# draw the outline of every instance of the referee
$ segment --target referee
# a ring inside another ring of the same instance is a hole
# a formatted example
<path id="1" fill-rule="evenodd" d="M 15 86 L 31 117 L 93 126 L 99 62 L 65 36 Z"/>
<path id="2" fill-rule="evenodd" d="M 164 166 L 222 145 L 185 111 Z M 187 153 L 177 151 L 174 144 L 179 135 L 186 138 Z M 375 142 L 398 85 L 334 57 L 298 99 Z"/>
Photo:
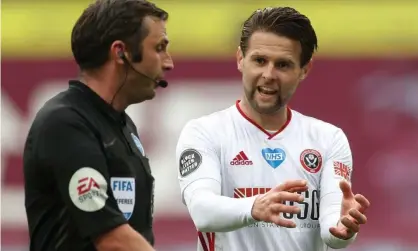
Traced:
<path id="1" fill-rule="evenodd" d="M 158 86 L 167 87 L 167 82 L 163 80 L 164 72 L 173 68 L 173 62 L 167 51 L 168 41 L 165 26 L 168 16 L 167 12 L 144 0 L 98 0 L 88 6 L 76 22 L 71 35 L 71 43 L 73 55 L 80 69 L 80 80 L 70 80 L 67 89 L 46 102 L 35 118 L 28 134 L 24 150 L 25 204 L 30 236 L 30 251 L 144 251 L 153 250 L 154 238 L 152 226 L 153 216 L 154 179 L 136 127 L 124 110 L 130 105 L 152 99 Z"/>

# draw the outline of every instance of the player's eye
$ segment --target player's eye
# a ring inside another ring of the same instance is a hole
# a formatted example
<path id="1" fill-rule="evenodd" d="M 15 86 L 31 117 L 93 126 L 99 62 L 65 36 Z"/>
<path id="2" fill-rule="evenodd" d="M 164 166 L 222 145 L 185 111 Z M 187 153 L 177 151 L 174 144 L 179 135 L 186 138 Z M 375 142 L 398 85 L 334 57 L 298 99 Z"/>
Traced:
<path id="1" fill-rule="evenodd" d="M 257 64 L 262 65 L 266 63 L 266 60 L 264 58 L 260 57 L 256 57 L 254 60 Z"/>
<path id="2" fill-rule="evenodd" d="M 284 68 L 288 66 L 286 63 L 280 62 L 282 63 L 278 63 L 277 66 L 279 68 Z"/>
<path id="3" fill-rule="evenodd" d="M 291 66 L 290 65 L 290 64 L 286 62 L 278 62 L 276 65 L 277 68 L 281 69 L 285 69 Z"/>

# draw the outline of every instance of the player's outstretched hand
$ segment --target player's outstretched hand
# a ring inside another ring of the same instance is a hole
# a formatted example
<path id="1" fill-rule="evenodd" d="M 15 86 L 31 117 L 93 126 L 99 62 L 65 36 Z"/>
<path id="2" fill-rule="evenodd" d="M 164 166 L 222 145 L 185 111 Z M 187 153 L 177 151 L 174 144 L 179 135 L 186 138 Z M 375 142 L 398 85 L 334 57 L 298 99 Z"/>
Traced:
<path id="1" fill-rule="evenodd" d="M 352 191 L 349 183 L 345 180 L 340 182 L 340 188 L 343 194 L 341 213 L 341 216 L 339 222 L 336 227 L 331 227 L 329 230 L 331 234 L 338 238 L 346 240 L 352 238 L 355 233 L 359 232 L 360 225 L 366 224 L 367 220 L 365 213 L 366 209 L 370 207 L 370 203 L 363 195 L 359 194 L 354 195 Z"/>
<path id="2" fill-rule="evenodd" d="M 296 214 L 300 212 L 300 208 L 296 206 L 291 206 L 283 204 L 285 201 L 302 202 L 305 198 L 301 195 L 295 192 L 303 192 L 308 190 L 307 184 L 307 180 L 290 180 L 272 189 L 268 192 L 262 195 L 258 196 L 254 203 L 252 210 L 252 215 L 255 220 L 273 223 L 280 226 L 284 227 L 293 228 L 297 225 L 292 221 L 283 219 L 279 214 L 286 213 L 291 213 Z"/>

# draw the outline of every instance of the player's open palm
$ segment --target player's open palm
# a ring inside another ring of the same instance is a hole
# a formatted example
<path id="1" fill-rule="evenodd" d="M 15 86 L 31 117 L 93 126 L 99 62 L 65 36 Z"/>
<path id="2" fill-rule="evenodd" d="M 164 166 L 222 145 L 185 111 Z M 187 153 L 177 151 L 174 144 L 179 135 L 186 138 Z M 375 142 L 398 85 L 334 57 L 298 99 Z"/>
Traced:
<path id="1" fill-rule="evenodd" d="M 293 181 L 288 181 L 272 189 L 268 192 L 262 195 L 258 196 L 254 203 L 252 210 L 252 214 L 253 218 L 259 221 L 270 222 L 283 227 L 293 228 L 297 226 L 293 221 L 284 219 L 280 215 L 283 213 L 287 213 L 296 214 L 300 212 L 300 208 L 296 206 L 285 205 L 284 202 L 286 201 L 301 202 L 304 200 L 304 197 L 296 192 L 303 192 L 308 190 L 307 183 L 305 180 L 291 180 Z"/>
<path id="2" fill-rule="evenodd" d="M 367 223 L 367 218 L 365 215 L 366 210 L 370 205 L 370 203 L 363 195 L 359 194 L 354 195 L 352 191 L 349 183 L 345 180 L 340 182 L 340 188 L 343 194 L 341 213 L 341 217 L 337 227 L 331 227 L 330 230 L 331 234 L 341 239 L 350 239 L 355 233 L 359 232 L 360 225 Z"/>

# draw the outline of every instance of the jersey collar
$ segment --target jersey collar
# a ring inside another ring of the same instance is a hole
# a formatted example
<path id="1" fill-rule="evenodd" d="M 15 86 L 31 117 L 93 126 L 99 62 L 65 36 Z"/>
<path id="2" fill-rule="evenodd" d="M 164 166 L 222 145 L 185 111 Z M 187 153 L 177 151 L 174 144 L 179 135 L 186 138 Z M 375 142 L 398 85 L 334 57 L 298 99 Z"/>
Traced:
<path id="1" fill-rule="evenodd" d="M 113 120 L 119 123 L 126 124 L 126 119 L 125 112 L 119 112 L 114 109 L 111 105 L 104 100 L 95 92 L 86 85 L 83 83 L 77 80 L 70 80 L 69 83 L 69 88 L 75 89 L 79 91 L 80 91 L 87 96 L 88 101 L 94 105 L 96 107 L 102 112 Z"/>
<path id="2" fill-rule="evenodd" d="M 264 133 L 268 136 L 268 139 L 272 139 L 276 136 L 282 132 L 287 128 L 290 123 L 292 119 L 292 112 L 290 108 L 288 107 L 286 107 L 287 111 L 287 120 L 281 128 L 277 131 L 273 133 L 268 132 L 268 131 L 263 128 L 252 119 L 245 114 L 242 110 L 239 104 L 240 100 L 237 100 L 236 103 L 236 107 L 241 116 L 253 125 Z"/>

